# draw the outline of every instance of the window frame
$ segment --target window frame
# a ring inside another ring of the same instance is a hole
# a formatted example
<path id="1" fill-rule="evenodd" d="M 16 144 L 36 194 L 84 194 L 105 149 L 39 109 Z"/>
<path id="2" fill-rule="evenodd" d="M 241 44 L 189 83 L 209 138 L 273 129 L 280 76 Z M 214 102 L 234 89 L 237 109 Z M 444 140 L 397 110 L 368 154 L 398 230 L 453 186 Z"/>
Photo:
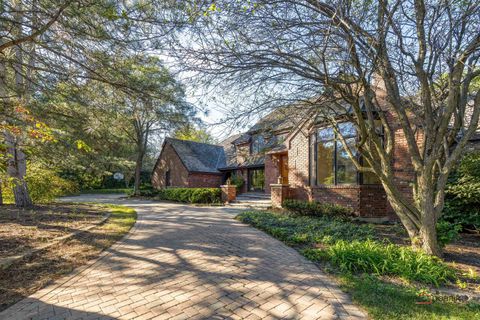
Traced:
<path id="1" fill-rule="evenodd" d="M 381 183 L 370 184 L 364 183 L 364 174 L 355 168 L 356 174 L 355 183 L 338 183 L 338 150 L 339 152 L 338 143 L 339 143 L 343 146 L 342 141 L 338 138 L 338 134 L 333 130 L 333 126 L 321 126 L 315 128 L 309 136 L 309 186 L 337 186 L 360 185 L 378 185 Z M 318 142 L 333 142 L 334 146 L 333 159 L 333 164 L 334 184 L 319 184 L 318 181 Z M 319 139 L 319 130 L 332 128 L 334 135 L 332 139 Z M 363 164 L 363 158 L 357 150 L 356 152 L 356 160 Z M 358 142 L 358 133 L 352 136 L 350 135 L 343 137 L 346 140 L 353 138 Z M 381 134 L 382 142 L 384 139 L 384 131 L 382 126 L 381 129 Z M 343 124 L 352 122 L 345 121 L 338 124 L 339 128 Z"/>

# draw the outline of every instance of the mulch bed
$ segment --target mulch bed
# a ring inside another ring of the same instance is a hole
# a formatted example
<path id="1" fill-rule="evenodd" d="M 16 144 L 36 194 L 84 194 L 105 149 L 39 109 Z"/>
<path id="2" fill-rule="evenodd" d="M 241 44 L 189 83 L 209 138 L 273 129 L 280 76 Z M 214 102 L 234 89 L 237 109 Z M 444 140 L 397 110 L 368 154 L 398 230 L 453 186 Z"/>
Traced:
<path id="1" fill-rule="evenodd" d="M 109 220 L 103 225 L 98 225 L 108 213 L 108 208 L 93 205 L 81 204 L 54 204 L 50 205 L 39 205 L 27 210 L 23 210 L 7 205 L 0 207 L 0 258 L 19 255 L 30 250 L 40 247 L 59 238 L 90 226 L 97 225 L 92 229 L 49 247 L 36 252 L 13 264 L 5 269 L 0 269 L 0 311 L 38 290 L 63 275 L 97 257 L 100 252 L 118 239 L 118 233 L 107 225 Z"/>
<path id="2" fill-rule="evenodd" d="M 72 233 L 88 226 L 98 224 L 101 220 L 106 211 L 100 211 L 95 207 L 87 205 L 38 205 L 30 209 L 23 210 L 17 208 L 12 205 L 7 205 L 0 207 L 0 256 L 3 258 L 13 255 L 21 254 L 27 250 L 37 248 L 55 239 Z"/>

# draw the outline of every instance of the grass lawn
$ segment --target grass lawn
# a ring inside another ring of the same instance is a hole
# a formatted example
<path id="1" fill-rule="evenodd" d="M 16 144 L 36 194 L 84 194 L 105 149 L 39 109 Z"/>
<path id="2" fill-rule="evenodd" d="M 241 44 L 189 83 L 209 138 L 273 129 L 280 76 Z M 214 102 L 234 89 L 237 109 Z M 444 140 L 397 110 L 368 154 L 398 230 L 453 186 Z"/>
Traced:
<path id="1" fill-rule="evenodd" d="M 49 243 L 57 243 L 15 262 L 6 268 L 0 270 L 0 311 L 29 295 L 76 268 L 97 257 L 103 251 L 125 235 L 136 222 L 136 210 L 123 206 L 90 204 L 51 204 L 36 206 L 32 209 L 23 211 L 12 206 L 7 205 L 0 207 L 0 257 L 5 258 L 21 255 Z M 65 241 L 56 242 L 57 239 L 89 226 L 93 226 L 89 230 L 74 236 Z M 109 213 L 110 215 L 106 221 L 100 224 Z"/>
<path id="2" fill-rule="evenodd" d="M 302 217 L 286 215 L 284 212 L 248 211 L 238 215 L 237 219 L 264 231 L 294 248 L 336 278 L 341 288 L 349 293 L 357 304 L 365 309 L 373 319 L 480 319 L 480 304 L 473 302 L 451 301 L 458 298 L 435 292 L 437 285 L 454 287 L 460 272 L 456 266 L 414 251 L 402 245 L 403 233 L 397 226 L 377 226 L 353 223 L 345 220 L 334 220 L 324 217 Z M 468 294 L 480 293 L 479 279 L 474 271 L 468 290 Z M 388 244 L 383 242 L 385 238 L 398 244 Z M 432 304 L 422 304 L 422 302 L 429 302 L 433 292 Z M 474 245 L 471 249 L 479 253 L 478 249 Z"/>

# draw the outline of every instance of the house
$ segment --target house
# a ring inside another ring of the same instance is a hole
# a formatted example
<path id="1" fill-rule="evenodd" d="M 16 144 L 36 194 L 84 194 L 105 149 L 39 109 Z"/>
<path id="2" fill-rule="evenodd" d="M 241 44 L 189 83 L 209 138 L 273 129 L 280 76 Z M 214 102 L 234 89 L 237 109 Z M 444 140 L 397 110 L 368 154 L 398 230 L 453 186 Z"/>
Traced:
<path id="1" fill-rule="evenodd" d="M 223 181 L 223 174 L 217 168 L 225 165 L 225 154 L 222 146 L 170 138 L 166 138 L 162 146 L 162 150 L 153 170 L 152 177 L 152 185 L 157 188 L 176 187 L 218 187 Z"/>
<path id="2" fill-rule="evenodd" d="M 242 177 L 245 182 L 239 192 L 258 192 L 271 193 L 271 186 L 288 185 L 288 193 L 290 198 L 339 204 L 350 208 L 360 217 L 368 219 L 383 220 L 395 217 L 392 209 L 388 203 L 385 191 L 374 174 L 358 172 L 340 143 L 333 129 L 317 118 L 315 112 L 303 104 L 279 108 L 262 119 L 244 133 L 230 137 L 218 145 L 212 145 L 168 138 L 166 139 L 153 173 L 152 183 L 155 188 L 162 188 L 171 186 L 186 187 L 217 187 L 234 175 Z M 399 125 L 395 126 L 395 115 L 387 110 L 384 113 L 392 127 L 394 139 L 393 168 L 397 188 L 407 197 L 411 197 L 411 182 L 414 176 L 403 131 Z M 356 137 L 355 127 L 347 121 L 338 125 L 348 143 L 354 144 Z M 333 115 L 349 112 L 347 106 L 332 108 Z M 473 142 L 467 148 L 474 149 L 477 144 Z M 376 95 L 382 99 L 382 91 Z M 474 138 L 480 140 L 478 133 Z"/>
<path id="3" fill-rule="evenodd" d="M 166 138 L 162 146 L 162 150 L 152 173 L 152 184 L 155 188 L 176 187 L 217 187 L 234 175 L 243 177 L 244 183 L 240 191 L 245 192 L 253 191 L 270 193 L 270 184 L 278 182 L 281 175 L 281 183 L 288 183 L 288 162 L 287 151 L 283 143 L 288 135 L 298 125 L 306 120 L 299 116 L 293 117 L 288 112 L 289 108 L 279 108 L 259 121 L 245 133 L 234 135 L 228 138 L 217 145 L 196 142 L 171 138 Z M 281 155 L 278 159 L 282 164 L 276 163 L 277 159 L 266 155 L 267 152 L 272 154 Z"/>
<path id="4" fill-rule="evenodd" d="M 244 182 L 240 192 L 259 192 L 270 193 L 272 184 L 289 185 L 290 198 L 321 201 L 340 204 L 350 208 L 363 217 L 385 217 L 388 211 L 387 201 L 383 188 L 373 176 L 366 174 L 359 174 L 347 157 L 340 149 L 331 129 L 319 127 L 311 118 L 310 108 L 299 108 L 292 112 L 292 106 L 277 109 L 260 120 L 245 133 L 232 136 L 217 145 L 168 138 L 164 141 L 161 152 L 152 174 L 152 184 L 155 188 L 176 187 L 218 187 L 234 175 L 242 177 Z M 351 125 L 345 124 L 340 127 L 352 131 Z M 407 174 L 403 180 L 409 180 Z"/>

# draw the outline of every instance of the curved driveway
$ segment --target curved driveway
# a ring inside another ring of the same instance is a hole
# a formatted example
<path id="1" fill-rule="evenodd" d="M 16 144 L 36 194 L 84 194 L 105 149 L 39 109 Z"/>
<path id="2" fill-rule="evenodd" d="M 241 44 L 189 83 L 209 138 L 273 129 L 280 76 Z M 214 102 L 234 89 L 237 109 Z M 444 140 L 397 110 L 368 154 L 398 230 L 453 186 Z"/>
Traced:
<path id="1" fill-rule="evenodd" d="M 128 236 L 105 252 L 99 260 L 25 299 L 0 314 L 0 319 L 330 319 L 336 318 L 361 319 L 366 317 L 317 267 L 300 256 L 297 252 L 265 234 L 233 219 L 238 210 L 219 207 L 199 207 L 177 204 L 117 199 L 119 196 L 91 195 L 66 200 L 114 202 L 136 208 L 139 220 Z"/>

